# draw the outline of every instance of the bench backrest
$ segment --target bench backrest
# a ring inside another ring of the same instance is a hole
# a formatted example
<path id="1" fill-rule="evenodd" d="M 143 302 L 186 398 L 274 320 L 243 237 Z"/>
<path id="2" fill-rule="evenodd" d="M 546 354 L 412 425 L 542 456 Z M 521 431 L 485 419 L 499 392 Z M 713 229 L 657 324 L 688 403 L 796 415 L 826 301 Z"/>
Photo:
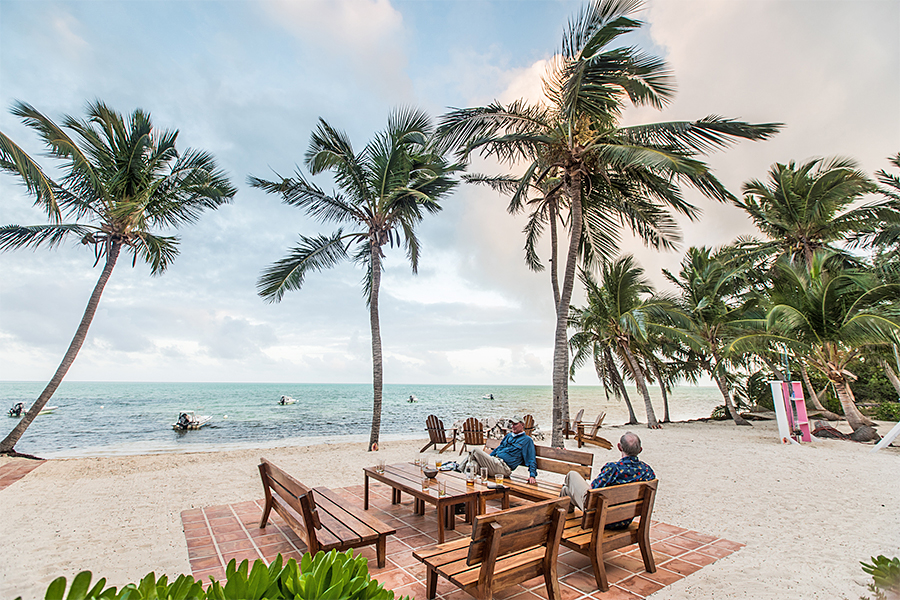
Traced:
<path id="1" fill-rule="evenodd" d="M 484 434 L 484 429 L 482 424 L 478 419 L 471 417 L 464 422 L 463 429 L 464 440 L 466 445 L 482 445 L 485 443 Z"/>
<path id="2" fill-rule="evenodd" d="M 313 490 L 309 488 L 266 459 L 262 457 L 259 469 L 266 496 L 267 503 L 273 500 L 272 495 L 278 496 L 272 504 L 275 511 L 285 519 L 297 532 L 312 554 L 317 553 L 319 545 L 315 530 L 322 528 L 315 502 Z M 285 511 L 285 505 L 291 509 Z M 298 521 L 297 516 L 303 519 Z"/>
<path id="3" fill-rule="evenodd" d="M 594 455 L 588 452 L 556 448 L 535 444 L 537 469 L 563 474 L 573 470 L 586 479 L 590 479 Z M 489 439 L 485 445 L 492 450 L 499 446 L 501 440 Z"/>
<path id="4" fill-rule="evenodd" d="M 430 440 L 435 443 L 445 444 L 447 442 L 446 435 L 446 431 L 442 422 L 436 415 L 429 415 L 426 420 L 426 428 L 429 434 Z"/>
<path id="5" fill-rule="evenodd" d="M 488 567 L 504 556 L 537 546 L 545 546 L 549 549 L 554 547 L 558 549 L 570 498 L 565 497 L 522 506 L 476 517 L 472 529 L 471 540 L 467 557 L 467 564 L 489 563 Z"/>
<path id="6" fill-rule="evenodd" d="M 601 530 L 607 524 L 640 517 L 640 529 L 649 526 L 656 495 L 658 479 L 649 481 L 637 482 L 589 490 L 588 496 L 582 522 L 582 529 L 594 529 Z"/>

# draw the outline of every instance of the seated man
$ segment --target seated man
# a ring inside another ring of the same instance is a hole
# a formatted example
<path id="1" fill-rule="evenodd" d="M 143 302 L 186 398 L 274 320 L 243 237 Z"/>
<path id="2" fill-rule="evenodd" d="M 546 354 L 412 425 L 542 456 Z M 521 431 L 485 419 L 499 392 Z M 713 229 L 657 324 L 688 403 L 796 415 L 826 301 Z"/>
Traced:
<path id="1" fill-rule="evenodd" d="M 654 472 L 648 465 L 637 458 L 638 454 L 642 451 L 641 442 L 638 436 L 631 432 L 626 432 L 621 438 L 617 445 L 621 453 L 621 459 L 616 462 L 610 462 L 604 465 L 599 474 L 591 483 L 590 488 L 594 489 L 641 481 L 649 481 L 655 478 Z M 583 477 L 576 472 L 570 471 L 567 475 L 560 495 L 572 497 L 572 503 L 580 509 L 584 509 L 589 489 Z M 632 519 L 606 524 L 606 529 L 623 529 L 628 527 Z"/>
<path id="2" fill-rule="evenodd" d="M 515 416 L 512 420 L 514 424 L 511 432 L 506 434 L 498 447 L 488 454 L 479 448 L 474 450 L 462 465 L 462 471 L 469 460 L 475 460 L 478 467 L 487 468 L 488 476 L 492 478 L 497 474 L 508 477 L 512 471 L 521 465 L 526 465 L 529 470 L 528 483 L 535 483 L 537 471 L 535 446 L 532 438 L 524 433 L 524 419 Z"/>

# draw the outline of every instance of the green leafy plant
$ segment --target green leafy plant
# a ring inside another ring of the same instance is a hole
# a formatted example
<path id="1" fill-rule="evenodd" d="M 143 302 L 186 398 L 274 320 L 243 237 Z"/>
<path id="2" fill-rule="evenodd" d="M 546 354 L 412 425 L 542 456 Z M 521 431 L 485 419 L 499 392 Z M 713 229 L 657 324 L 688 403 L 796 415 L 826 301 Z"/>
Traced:
<path id="1" fill-rule="evenodd" d="M 868 589 L 875 594 L 875 600 L 892 600 L 900 598 L 900 560 L 896 557 L 889 559 L 883 555 L 871 558 L 871 564 L 861 562 L 863 571 L 872 576 L 873 582 L 868 585 Z"/>
<path id="2" fill-rule="evenodd" d="M 137 584 L 129 583 L 119 590 L 115 587 L 105 587 L 107 579 L 101 578 L 91 587 L 92 572 L 84 571 L 76 575 L 66 595 L 67 580 L 60 576 L 49 585 L 44 600 L 394 600 L 395 594 L 370 576 L 366 558 L 352 555 L 352 551 L 341 553 L 334 550 L 312 555 L 306 553 L 299 564 L 292 558 L 285 564 L 280 553 L 269 566 L 259 559 L 251 565 L 246 559 L 238 565 L 234 559 L 227 565 L 225 578 L 222 582 L 211 578 L 207 589 L 190 575 L 179 575 L 171 584 L 165 575 L 157 578 L 152 571 Z M 410 600 L 405 596 L 397 600 Z"/>
<path id="3" fill-rule="evenodd" d="M 900 421 L 900 402 L 894 401 L 885 401 L 876 406 L 874 413 L 875 418 L 879 420 L 890 421 Z"/>

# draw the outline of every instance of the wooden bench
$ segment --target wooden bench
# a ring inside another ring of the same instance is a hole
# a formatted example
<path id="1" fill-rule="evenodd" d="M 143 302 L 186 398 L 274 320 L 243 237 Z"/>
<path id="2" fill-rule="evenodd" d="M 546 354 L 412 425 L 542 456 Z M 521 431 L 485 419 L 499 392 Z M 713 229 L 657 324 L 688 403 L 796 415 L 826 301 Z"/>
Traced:
<path id="1" fill-rule="evenodd" d="M 556 499 L 476 517 L 473 525 L 471 538 L 464 538 L 414 551 L 413 556 L 427 565 L 426 587 L 428 600 L 435 599 L 438 575 L 443 576 L 468 593 L 480 599 L 492 599 L 493 593 L 543 574 L 549 600 L 561 599 L 558 581 L 557 560 L 561 536 L 570 498 Z"/>
<path id="2" fill-rule="evenodd" d="M 566 475 L 569 471 L 575 471 L 587 480 L 591 479 L 591 471 L 594 455 L 588 452 L 556 448 L 535 444 L 537 469 Z M 510 494 L 533 501 L 540 501 L 559 497 L 562 485 L 539 480 L 534 484 L 527 483 L 527 476 L 512 475 L 504 480 L 504 485 L 510 486 Z M 485 446 L 491 451 L 500 445 L 501 440 L 488 439 Z"/>
<path id="3" fill-rule="evenodd" d="M 426 428 L 429 434 L 429 443 L 424 446 L 420 452 L 425 452 L 429 447 L 433 446 L 437 449 L 440 444 L 439 454 L 442 453 L 452 445 L 454 451 L 456 447 L 456 429 L 451 430 L 450 438 L 448 441 L 447 432 L 442 421 L 435 415 L 429 415 L 426 420 Z"/>
<path id="4" fill-rule="evenodd" d="M 609 588 L 603 557 L 605 552 L 637 543 L 647 572 L 654 573 L 656 569 L 650 545 L 650 522 L 657 488 L 658 479 L 589 490 L 584 513 L 580 515 L 574 514 L 567 518 L 561 544 L 589 557 L 591 561 L 598 588 L 605 593 Z M 637 518 L 625 529 L 605 529 L 606 524 L 632 519 Z"/>
<path id="5" fill-rule="evenodd" d="M 265 506 L 259 527 L 265 529 L 271 510 L 275 510 L 296 533 L 307 546 L 309 552 L 313 555 L 320 551 L 335 549 L 340 551 L 372 544 L 376 546 L 378 568 L 384 568 L 386 559 L 386 537 L 396 531 L 375 518 L 350 506 L 348 501 L 325 487 L 309 488 L 263 457 L 259 467 L 265 494 Z"/>

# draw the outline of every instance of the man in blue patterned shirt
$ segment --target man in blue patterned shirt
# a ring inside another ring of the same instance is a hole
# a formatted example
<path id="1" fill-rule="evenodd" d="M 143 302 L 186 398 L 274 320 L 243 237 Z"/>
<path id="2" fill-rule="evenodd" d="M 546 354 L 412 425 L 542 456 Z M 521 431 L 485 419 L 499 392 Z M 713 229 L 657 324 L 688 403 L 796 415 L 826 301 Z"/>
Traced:
<path id="1" fill-rule="evenodd" d="M 641 442 L 638 436 L 631 432 L 627 432 L 619 439 L 618 448 L 621 453 L 621 460 L 614 462 L 610 462 L 604 465 L 599 474 L 590 484 L 590 489 L 613 486 L 640 481 L 648 481 L 655 478 L 654 472 L 648 465 L 637 458 L 638 454 L 642 451 Z M 585 480 L 577 472 L 571 471 L 567 474 L 560 496 L 570 496 L 574 505 L 583 511 L 589 489 Z M 624 529 L 631 523 L 631 519 L 607 524 L 606 529 Z"/>

